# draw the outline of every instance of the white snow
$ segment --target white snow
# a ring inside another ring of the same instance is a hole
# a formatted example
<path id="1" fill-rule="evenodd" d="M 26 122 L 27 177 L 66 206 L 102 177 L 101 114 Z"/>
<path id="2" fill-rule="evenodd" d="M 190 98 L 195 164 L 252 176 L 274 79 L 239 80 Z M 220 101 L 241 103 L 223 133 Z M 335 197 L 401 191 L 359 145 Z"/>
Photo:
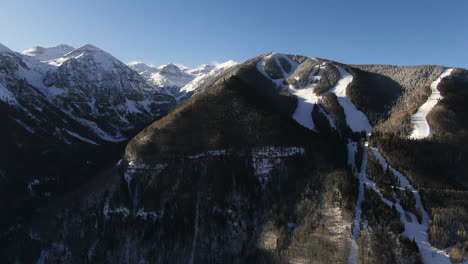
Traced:
<path id="1" fill-rule="evenodd" d="M 126 140 L 126 138 L 122 137 L 116 137 L 112 136 L 100 129 L 98 125 L 94 122 L 81 118 L 75 116 L 69 112 L 64 111 L 67 115 L 76 121 L 88 127 L 98 136 L 102 139 L 107 141 L 114 142 L 121 142 Z"/>
<path id="2" fill-rule="evenodd" d="M 38 46 L 29 49 L 22 52 L 21 53 L 21 54 L 32 57 L 40 61 L 47 61 L 57 59 L 74 50 L 75 48 L 65 44 L 62 44 L 55 47 L 50 47 L 46 48 Z"/>
<path id="3" fill-rule="evenodd" d="M 138 103 L 136 101 L 128 100 L 126 97 L 125 109 L 126 109 L 128 113 L 138 113 L 142 112 L 137 108 Z"/>
<path id="4" fill-rule="evenodd" d="M 182 87 L 180 91 L 186 93 L 194 91 L 205 83 L 224 71 L 238 64 L 238 63 L 232 60 L 231 60 L 224 63 L 219 64 L 208 72 L 209 73 L 203 74 L 202 74 L 198 76 L 184 86 Z"/>
<path id="5" fill-rule="evenodd" d="M 353 132 L 358 132 L 365 131 L 367 135 L 370 135 L 372 128 L 365 114 L 357 109 L 351 100 L 346 94 L 346 89 L 348 85 L 352 82 L 353 78 L 351 74 L 347 72 L 344 68 L 335 65 L 339 72 L 340 72 L 341 76 L 335 87 L 331 88 L 328 93 L 334 93 L 337 97 L 339 103 L 342 107 L 345 113 L 346 117 L 346 122 Z"/>
<path id="6" fill-rule="evenodd" d="M 74 132 L 68 131 L 70 130 L 66 130 L 66 132 L 72 136 L 81 140 L 82 141 L 95 145 L 99 145 L 99 144 L 91 140 L 81 136 L 78 134 Z"/>
<path id="7" fill-rule="evenodd" d="M 263 147 L 259 147 L 253 148 L 252 153 L 252 157 L 257 158 L 267 157 L 272 158 L 277 158 L 288 157 L 297 155 L 301 155 L 305 153 L 305 149 L 301 147 L 285 147 L 269 146 L 265 146 Z"/>
<path id="8" fill-rule="evenodd" d="M 151 84 L 154 85 L 159 92 L 170 94 L 176 96 L 179 101 L 186 96 L 186 94 L 195 90 L 209 80 L 228 68 L 238 64 L 238 63 L 231 60 L 224 63 L 216 64 L 216 66 L 205 64 L 199 66 L 199 67 L 192 69 L 180 64 L 167 64 L 156 67 L 152 67 L 145 64 L 137 62 L 127 65 L 138 73 Z"/>
<path id="9" fill-rule="evenodd" d="M 181 87 L 185 85 L 195 78 L 195 76 L 189 74 L 179 69 L 175 64 L 169 64 L 158 67 L 156 72 L 152 73 L 148 79 L 152 83 L 157 86 L 162 87 L 171 87 L 175 86 L 177 87 Z"/>
<path id="10" fill-rule="evenodd" d="M 193 69 L 188 68 L 188 67 L 184 69 L 179 66 L 178 67 L 190 74 L 196 76 L 197 76 L 209 73 L 212 70 L 217 66 L 221 65 L 220 64 L 216 64 L 215 66 L 207 64 L 203 64 Z"/>
<path id="11" fill-rule="evenodd" d="M 150 217 L 154 220 L 155 220 L 160 217 L 160 214 L 158 212 L 152 211 L 146 211 L 142 208 L 140 208 L 136 214 L 137 217 L 140 217 L 144 219 L 145 220 L 149 217 Z"/>
<path id="12" fill-rule="evenodd" d="M 311 130 L 316 131 L 315 125 L 312 118 L 312 113 L 313 109 L 317 102 L 320 97 L 314 93 L 314 85 L 300 89 L 296 89 L 291 86 L 288 87 L 289 92 L 295 95 L 298 99 L 297 106 L 293 115 L 293 119 L 303 126 Z"/>
<path id="13" fill-rule="evenodd" d="M 59 66 L 70 59 L 83 59 L 87 60 L 87 59 L 91 58 L 98 64 L 103 68 L 107 70 L 112 69 L 117 65 L 123 64 L 115 58 L 110 54 L 90 44 L 87 44 L 66 54 L 59 59 L 50 61 L 50 64 L 53 64 Z"/>
<path id="14" fill-rule="evenodd" d="M 209 150 L 209 151 L 188 156 L 189 159 L 196 159 L 208 157 L 214 157 L 223 156 L 226 154 L 226 150 Z"/>
<path id="15" fill-rule="evenodd" d="M 322 107 L 318 106 L 317 106 L 320 112 L 327 118 L 332 129 L 337 130 L 337 127 L 335 121 Z"/>
<path id="16" fill-rule="evenodd" d="M 288 56 L 281 54 L 273 53 L 267 56 L 266 56 L 259 61 L 256 66 L 257 70 L 263 75 L 269 79 L 279 87 L 283 84 L 284 80 L 292 73 L 297 69 L 298 63 L 292 60 Z M 288 91 L 296 96 L 298 100 L 296 109 L 293 115 L 293 119 L 297 121 L 301 125 L 309 129 L 317 132 L 315 125 L 312 118 L 312 113 L 313 109 L 320 97 L 314 93 L 315 86 L 314 82 L 305 87 L 300 87 L 297 89 L 290 85 L 288 87 Z M 265 70 L 266 61 L 273 57 L 274 58 L 278 66 L 283 72 L 283 78 L 277 79 L 273 79 L 269 76 Z M 279 60 L 278 56 L 281 56 L 290 62 L 292 68 L 289 73 L 284 70 Z"/>
<path id="17" fill-rule="evenodd" d="M 268 146 L 263 147 L 259 147 L 252 149 L 252 165 L 254 170 L 254 174 L 258 179 L 264 190 L 269 179 L 270 174 L 274 168 L 278 166 L 285 157 L 289 157 L 299 155 L 303 155 L 305 151 L 304 148 L 298 147 L 284 147 Z"/>
<path id="18" fill-rule="evenodd" d="M 438 89 L 437 89 L 440 82 L 443 78 L 449 76 L 454 69 L 446 69 L 430 86 L 431 90 L 431 94 L 427 100 L 418 110 L 415 114 L 411 116 L 411 121 L 414 126 L 414 129 L 409 137 L 415 139 L 420 139 L 428 137 L 432 131 L 428 123 L 426 118 L 428 114 L 432 109 L 438 102 L 442 97 Z"/>
<path id="19" fill-rule="evenodd" d="M 266 56 L 259 61 L 256 66 L 257 70 L 262 74 L 269 79 L 274 83 L 275 83 L 277 87 L 279 87 L 283 84 L 284 80 L 284 78 L 276 79 L 272 79 L 268 74 L 265 69 L 266 61 L 270 59 L 272 57 L 276 55 L 276 53 L 269 54 L 271 55 Z M 280 67 L 281 69 L 281 65 L 277 65 Z"/>
<path id="20" fill-rule="evenodd" d="M 0 85 L 0 100 L 7 103 L 11 105 L 17 105 L 18 103 L 15 97 L 11 91 L 6 88 L 6 87 L 1 84 Z"/>
<path id="21" fill-rule="evenodd" d="M 113 209 L 109 209 L 107 212 L 107 214 L 111 214 L 124 215 L 122 216 L 127 217 L 131 214 L 129 209 L 125 207 L 120 207 Z"/>
<path id="22" fill-rule="evenodd" d="M 17 123 L 25 129 L 32 134 L 35 134 L 35 131 L 29 126 L 20 120 L 19 119 L 11 118 Z"/>
<path id="23" fill-rule="evenodd" d="M 429 228 L 429 216 L 423 205 L 419 192 L 412 186 L 407 177 L 398 171 L 391 167 L 376 148 L 371 148 L 372 152 L 384 169 L 385 168 L 389 168 L 394 175 L 398 177 L 400 184 L 400 188 L 410 189 L 413 193 L 416 201 L 416 208 L 422 212 L 422 222 L 419 223 L 416 216 L 410 212 L 406 212 L 402 207 L 399 200 L 395 205 L 396 209 L 400 214 L 400 218 L 405 226 L 405 230 L 402 234 L 410 239 L 414 239 L 418 246 L 424 263 L 451 263 L 446 252 L 443 251 L 432 246 L 429 242 L 428 234 L 427 232 Z M 380 194 L 380 193 L 374 183 L 368 179 L 366 184 L 370 186 Z M 380 195 L 384 203 L 385 201 L 390 207 L 393 203 L 387 200 Z M 411 215 L 411 220 L 407 219 L 406 215 Z"/>

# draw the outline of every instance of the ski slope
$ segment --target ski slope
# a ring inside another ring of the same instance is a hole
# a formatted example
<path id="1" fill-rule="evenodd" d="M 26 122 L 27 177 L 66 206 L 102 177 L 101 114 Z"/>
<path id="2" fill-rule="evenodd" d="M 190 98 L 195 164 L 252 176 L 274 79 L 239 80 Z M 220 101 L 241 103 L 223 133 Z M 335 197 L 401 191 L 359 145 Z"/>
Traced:
<path id="1" fill-rule="evenodd" d="M 351 74 L 347 72 L 344 68 L 335 65 L 339 72 L 341 76 L 337 83 L 328 93 L 334 93 L 337 97 L 339 103 L 342 107 L 345 113 L 346 117 L 346 122 L 353 132 L 358 132 L 365 131 L 368 136 L 370 135 L 372 128 L 370 124 L 366 115 L 362 112 L 358 110 L 351 100 L 346 94 L 346 90 L 348 85 L 352 82 L 353 78 Z"/>
<path id="2" fill-rule="evenodd" d="M 428 114 L 438 102 L 442 97 L 438 89 L 437 89 L 439 84 L 442 79 L 448 76 L 452 73 L 453 69 L 446 69 L 430 86 L 431 90 L 431 94 L 427 100 L 418 110 L 415 114 L 411 116 L 411 122 L 414 126 L 414 129 L 409 137 L 415 139 L 420 139 L 428 137 L 432 131 L 428 123 L 426 118 Z"/>
<path id="3" fill-rule="evenodd" d="M 407 188 L 411 190 L 416 201 L 416 209 L 419 209 L 422 213 L 422 221 L 420 224 L 417 218 L 413 213 L 404 210 L 401 205 L 399 199 L 395 204 L 396 209 L 400 214 L 400 218 L 405 227 L 405 231 L 401 234 L 411 239 L 414 239 L 418 246 L 423 262 L 427 264 L 436 264 L 451 263 L 448 255 L 443 251 L 432 246 L 431 246 L 427 232 L 429 228 L 429 216 L 423 205 L 419 192 L 411 185 L 407 177 L 390 166 L 381 154 L 376 148 L 371 148 L 373 154 L 377 159 L 383 168 L 389 168 L 394 175 L 399 179 L 400 184 L 400 188 L 407 189 Z M 387 200 L 381 195 L 376 186 L 372 181 L 368 180 L 366 184 L 371 187 L 376 191 L 377 191 L 381 198 L 387 205 L 392 206 L 392 202 Z M 406 215 L 410 215 L 411 220 L 406 219 Z"/>

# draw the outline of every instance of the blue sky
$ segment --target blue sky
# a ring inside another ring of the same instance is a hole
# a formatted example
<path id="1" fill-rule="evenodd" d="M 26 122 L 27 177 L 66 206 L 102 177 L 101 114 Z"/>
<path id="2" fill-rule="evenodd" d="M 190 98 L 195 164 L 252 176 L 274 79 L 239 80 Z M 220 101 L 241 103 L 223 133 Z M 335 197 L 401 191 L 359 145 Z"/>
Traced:
<path id="1" fill-rule="evenodd" d="M 20 51 L 37 45 L 46 47 L 64 43 L 77 47 L 89 42 L 109 52 L 124 62 L 139 61 L 156 65 L 172 62 L 185 64 L 192 67 L 203 63 L 220 62 L 232 59 L 240 61 L 271 51 L 299 54 L 325 58 L 347 63 L 371 63 L 405 65 L 434 64 L 468 68 L 468 1 L 402 1 L 398 0 L 388 1 L 337 1 L 275 1 L 252 0 L 210 1 L 206 0 L 190 1 L 167 0 L 163 1 L 85 0 L 74 1 L 56 0 L 0 0 L 0 42 L 13 50 Z"/>

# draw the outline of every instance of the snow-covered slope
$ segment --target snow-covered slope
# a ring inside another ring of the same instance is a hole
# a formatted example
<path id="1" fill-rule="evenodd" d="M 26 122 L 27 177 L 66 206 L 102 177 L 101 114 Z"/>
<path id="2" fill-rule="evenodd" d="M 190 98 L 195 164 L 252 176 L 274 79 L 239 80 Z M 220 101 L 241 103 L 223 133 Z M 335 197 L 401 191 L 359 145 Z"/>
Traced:
<path id="1" fill-rule="evenodd" d="M 38 46 L 29 49 L 22 52 L 20 53 L 27 56 L 33 57 L 40 61 L 47 61 L 57 59 L 74 50 L 75 48 L 65 44 L 62 44 L 55 47 L 50 47 L 46 48 Z"/>
<path id="2" fill-rule="evenodd" d="M 341 77 L 335 87 L 330 90 L 330 92 L 335 94 L 346 115 L 346 121 L 349 126 L 353 132 L 358 132 L 365 131 L 369 135 L 370 135 L 372 128 L 367 117 L 363 112 L 359 111 L 352 101 L 347 95 L 346 91 L 348 86 L 352 81 L 354 77 L 343 68 L 339 66 L 335 66 L 340 71 Z"/>
<path id="3" fill-rule="evenodd" d="M 238 64 L 237 62 L 231 60 L 224 63 L 219 64 L 212 68 L 211 67 L 201 66 L 206 70 L 199 70 L 200 68 L 193 70 L 198 73 L 198 76 L 181 88 L 179 94 L 176 98 L 180 101 L 182 98 L 186 98 L 189 94 L 194 92 L 208 81 L 212 79 L 224 71 Z M 209 69 L 211 69 L 208 72 L 204 72 Z"/>
<path id="4" fill-rule="evenodd" d="M 185 71 L 189 74 L 196 76 L 209 73 L 212 70 L 217 66 L 219 66 L 222 64 L 219 64 L 215 66 L 207 64 L 203 64 L 196 68 L 192 69 L 186 69 Z"/>
<path id="5" fill-rule="evenodd" d="M 442 97 L 437 87 L 442 79 L 450 75 L 453 69 L 446 69 L 430 86 L 431 90 L 431 94 L 428 98 L 426 102 L 421 106 L 415 114 L 411 116 L 411 122 L 414 126 L 414 129 L 411 134 L 409 138 L 420 139 L 425 138 L 429 136 L 431 132 L 431 129 L 428 123 L 426 118 L 428 114 L 432 109 L 438 102 Z"/>

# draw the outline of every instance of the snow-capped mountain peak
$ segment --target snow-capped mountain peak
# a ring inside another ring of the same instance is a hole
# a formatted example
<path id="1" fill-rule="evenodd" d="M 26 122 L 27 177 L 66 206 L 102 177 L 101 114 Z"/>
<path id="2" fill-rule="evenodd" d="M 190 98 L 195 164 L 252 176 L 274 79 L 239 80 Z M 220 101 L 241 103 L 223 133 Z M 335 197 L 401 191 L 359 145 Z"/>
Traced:
<path id="1" fill-rule="evenodd" d="M 95 63 L 101 65 L 103 69 L 113 69 L 115 65 L 119 65 L 121 67 L 126 68 L 124 64 L 110 54 L 103 50 L 95 46 L 90 44 L 86 44 L 86 45 L 67 53 L 61 57 L 57 59 L 50 61 L 49 64 L 56 66 L 60 66 L 68 60 L 73 59 L 85 64 L 91 63 Z"/>
<path id="2" fill-rule="evenodd" d="M 205 74 L 209 72 L 213 69 L 215 68 L 215 66 L 207 64 L 203 64 L 198 67 L 194 69 L 191 69 L 187 70 L 187 73 L 194 75 L 196 75 Z"/>
<path id="3" fill-rule="evenodd" d="M 188 83 L 183 87 L 180 89 L 181 93 L 178 97 L 179 99 L 182 98 L 188 93 L 194 92 L 196 90 L 202 85 L 209 80 L 213 78 L 225 70 L 238 64 L 238 62 L 231 60 L 228 61 L 223 63 L 221 63 L 213 67 L 209 72 L 205 74 L 201 74 Z"/>
<path id="4" fill-rule="evenodd" d="M 47 61 L 57 59 L 74 50 L 75 48 L 69 45 L 65 44 L 60 44 L 60 45 L 53 47 L 43 48 L 45 47 L 36 46 L 20 53 L 22 54 L 31 57 L 33 57 L 40 61 Z"/>
<path id="5" fill-rule="evenodd" d="M 183 73 L 179 67 L 174 64 L 170 63 L 171 64 L 164 65 L 159 67 L 160 71 L 160 73 L 165 75 L 182 76 L 183 74 Z"/>
<path id="6" fill-rule="evenodd" d="M 239 63 L 231 60 L 224 63 L 219 64 L 215 66 L 207 64 L 203 64 L 198 67 L 193 69 L 187 68 L 182 65 L 171 63 L 162 65 L 158 67 L 151 67 L 143 63 L 130 63 L 128 66 L 137 72 L 152 85 L 156 90 L 166 94 L 170 94 L 176 97 L 187 96 L 187 92 L 192 92 L 201 84 L 217 75 L 219 73 L 228 68 Z"/>
<path id="7" fill-rule="evenodd" d="M 136 62 L 128 64 L 129 67 L 139 73 L 153 69 L 153 68 L 144 63 L 140 62 Z"/>

